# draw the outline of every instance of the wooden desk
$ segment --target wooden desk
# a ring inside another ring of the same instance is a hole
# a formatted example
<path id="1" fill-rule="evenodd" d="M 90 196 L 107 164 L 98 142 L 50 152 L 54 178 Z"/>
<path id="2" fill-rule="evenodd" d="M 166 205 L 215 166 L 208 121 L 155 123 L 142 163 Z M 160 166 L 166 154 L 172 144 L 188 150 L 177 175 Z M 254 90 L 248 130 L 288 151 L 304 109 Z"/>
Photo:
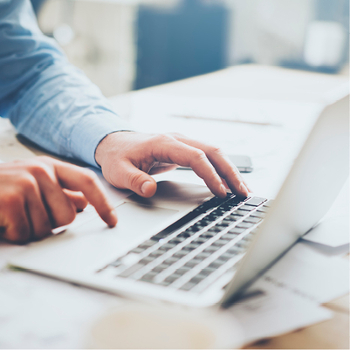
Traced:
<path id="1" fill-rule="evenodd" d="M 301 102 L 316 102 L 330 90 L 348 81 L 347 77 L 341 76 L 334 76 L 311 73 L 292 71 L 276 68 L 253 66 L 241 66 L 202 76 L 126 94 L 111 99 L 117 109 L 132 119 L 131 107 L 134 96 L 139 96 L 147 92 L 168 95 L 202 97 L 232 97 L 277 100 L 285 100 Z M 266 339 L 246 346 L 247 349 L 266 348 L 274 349 L 281 348 L 313 348 L 349 348 L 349 294 L 324 305 L 333 311 L 335 315 L 331 320 L 302 329 L 295 332 L 270 339 Z M 7 160 L 18 158 L 27 158 L 42 153 L 34 148 L 20 145 L 15 136 L 13 128 L 4 120 L 0 121 L 0 159 Z"/>

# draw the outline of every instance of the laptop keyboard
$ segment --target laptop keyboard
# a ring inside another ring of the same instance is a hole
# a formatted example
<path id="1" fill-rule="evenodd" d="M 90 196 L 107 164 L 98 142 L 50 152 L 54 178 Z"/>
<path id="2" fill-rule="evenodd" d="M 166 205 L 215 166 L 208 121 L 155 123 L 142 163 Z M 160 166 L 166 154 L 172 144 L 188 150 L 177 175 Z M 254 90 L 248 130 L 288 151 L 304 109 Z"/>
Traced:
<path id="1" fill-rule="evenodd" d="M 116 277 L 133 279 L 157 285 L 174 288 L 184 291 L 201 292 L 216 280 L 229 271 L 233 271 L 237 262 L 242 258 L 252 239 L 256 228 L 265 216 L 272 201 L 264 198 L 256 197 L 242 198 L 229 193 L 225 199 L 215 197 L 204 203 L 169 227 L 153 236 L 125 254 L 96 272 L 112 270 Z"/>

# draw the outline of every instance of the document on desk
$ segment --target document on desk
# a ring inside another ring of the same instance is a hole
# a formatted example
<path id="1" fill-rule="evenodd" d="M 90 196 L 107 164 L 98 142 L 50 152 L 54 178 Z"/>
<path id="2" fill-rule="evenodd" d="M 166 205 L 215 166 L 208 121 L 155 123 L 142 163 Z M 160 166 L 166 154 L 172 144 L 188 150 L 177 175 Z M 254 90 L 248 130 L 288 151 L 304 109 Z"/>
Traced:
<path id="1" fill-rule="evenodd" d="M 345 294 L 349 292 L 349 261 L 336 257 L 330 258 L 316 251 L 303 243 L 298 243 L 279 261 L 247 290 L 247 297 L 240 300 L 228 310 L 239 322 L 245 333 L 245 339 L 247 343 L 263 338 L 276 336 L 316 323 L 326 320 L 332 317 L 331 311 L 318 304 L 327 302 Z"/>
<path id="2" fill-rule="evenodd" d="M 0 274 L 0 348 L 86 348 L 85 336 L 91 322 L 112 308 L 120 304 L 122 300 L 117 297 L 85 288 L 81 288 L 67 283 L 23 272 L 3 271 Z"/>
<path id="3" fill-rule="evenodd" d="M 225 312 L 234 316 L 242 328 L 244 333 L 244 339 L 246 344 L 262 339 L 281 335 L 332 318 L 333 313 L 329 310 L 320 306 L 313 302 L 297 295 L 287 294 L 279 290 L 264 292 L 260 294 L 253 295 L 244 300 L 239 301 Z"/>
<path id="4" fill-rule="evenodd" d="M 283 291 L 287 294 L 292 294 L 300 296 L 308 300 L 318 303 L 324 303 L 349 293 L 349 260 L 345 258 L 333 257 L 329 257 L 321 253 L 304 243 L 298 243 L 290 250 L 260 278 L 252 287 L 273 293 L 277 290 Z"/>
<path id="5" fill-rule="evenodd" d="M 348 179 L 331 208 L 320 223 L 306 235 L 302 239 L 321 244 L 332 247 L 339 247 L 345 245 L 349 245 L 349 179 Z"/>
<path id="6" fill-rule="evenodd" d="M 165 93 L 143 92 L 141 94 L 135 93 L 131 96 L 122 96 L 114 98 L 111 101 L 117 110 L 123 112 L 126 117 L 132 121 L 135 117 L 143 115 L 147 121 L 149 112 L 153 114 L 152 121 L 157 115 L 168 116 L 174 119 L 180 118 L 210 120 L 214 120 L 231 123 L 247 123 L 261 125 L 282 126 L 288 124 L 294 124 L 305 119 L 305 115 L 310 116 L 314 115 L 315 111 L 320 111 L 320 104 L 292 101 L 257 99 L 227 97 L 197 96 L 173 95 Z"/>

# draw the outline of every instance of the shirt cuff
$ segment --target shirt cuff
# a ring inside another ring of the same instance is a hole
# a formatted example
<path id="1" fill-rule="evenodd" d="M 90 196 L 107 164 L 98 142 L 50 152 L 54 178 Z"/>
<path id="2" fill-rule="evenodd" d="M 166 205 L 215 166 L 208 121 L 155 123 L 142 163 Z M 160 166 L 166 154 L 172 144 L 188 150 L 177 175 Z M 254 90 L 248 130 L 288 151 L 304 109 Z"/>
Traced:
<path id="1" fill-rule="evenodd" d="M 80 120 L 75 126 L 72 131 L 68 146 L 71 151 L 73 156 L 95 167 L 99 167 L 95 159 L 95 151 L 100 142 L 109 134 L 120 131 L 131 131 L 131 130 L 127 122 L 115 114 L 105 111 L 103 113 L 84 116 Z"/>

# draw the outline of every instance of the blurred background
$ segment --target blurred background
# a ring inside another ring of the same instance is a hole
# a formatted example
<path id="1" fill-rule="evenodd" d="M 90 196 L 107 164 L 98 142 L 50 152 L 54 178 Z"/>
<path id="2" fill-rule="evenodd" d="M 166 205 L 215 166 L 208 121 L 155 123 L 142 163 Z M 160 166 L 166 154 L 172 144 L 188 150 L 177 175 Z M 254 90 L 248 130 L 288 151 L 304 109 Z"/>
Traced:
<path id="1" fill-rule="evenodd" d="M 244 63 L 253 63 L 278 66 L 334 74 L 348 74 L 349 56 L 349 0 L 344 0 L 32 0 L 42 31 L 47 35 L 55 38 L 73 64 L 82 69 L 92 81 L 98 85 L 107 97 L 134 90 L 219 70 L 226 67 Z"/>

